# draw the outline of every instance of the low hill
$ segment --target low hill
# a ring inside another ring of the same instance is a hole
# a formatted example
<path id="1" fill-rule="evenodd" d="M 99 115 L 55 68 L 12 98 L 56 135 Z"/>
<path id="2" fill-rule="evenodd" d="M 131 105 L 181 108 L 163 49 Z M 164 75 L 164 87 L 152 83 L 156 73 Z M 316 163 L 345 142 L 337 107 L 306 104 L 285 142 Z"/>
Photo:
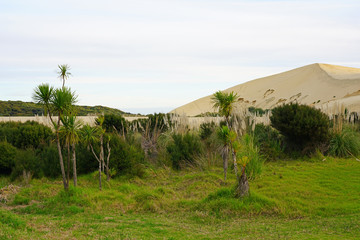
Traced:
<path id="1" fill-rule="evenodd" d="M 44 111 L 42 106 L 38 104 L 32 102 L 12 101 L 0 101 L 0 116 L 26 116 L 43 115 Z M 102 106 L 76 106 L 77 110 L 77 114 L 80 116 L 94 115 L 103 113 L 106 114 L 113 114 L 117 115 L 124 114 L 129 114 L 131 113 L 126 113 L 118 109 L 111 108 Z"/>
<path id="2" fill-rule="evenodd" d="M 239 95 L 237 106 L 246 108 L 251 107 L 266 109 L 270 109 L 284 103 L 297 102 L 303 104 L 312 105 L 319 108 L 331 108 L 342 104 L 351 111 L 360 112 L 360 69 L 326 64 L 316 63 L 288 71 L 270 76 L 253 80 L 224 90 L 226 92 L 234 91 Z M 214 112 L 211 100 L 212 94 L 177 108 L 172 111 L 173 113 L 182 114 L 189 116 L 194 116 L 208 112 Z"/>

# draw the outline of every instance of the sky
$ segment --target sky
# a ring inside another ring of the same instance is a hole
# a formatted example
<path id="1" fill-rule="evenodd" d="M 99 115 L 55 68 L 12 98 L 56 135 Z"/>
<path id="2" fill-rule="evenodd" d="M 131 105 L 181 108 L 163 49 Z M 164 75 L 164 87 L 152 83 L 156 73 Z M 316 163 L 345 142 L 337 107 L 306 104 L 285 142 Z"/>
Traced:
<path id="1" fill-rule="evenodd" d="M 126 1 L 94 0 L 64 0 L 60 1 L 46 0 L 0 0 L 0 100 L 11 100 L 32 101 L 33 89 L 41 83 L 47 83 L 60 88 L 62 83 L 58 77 L 57 68 L 59 64 L 67 64 L 71 66 L 71 76 L 65 84 L 78 94 L 79 105 L 100 105 L 117 108 L 128 112 L 145 114 L 157 112 L 166 112 L 200 98 L 259 77 L 263 77 L 317 62 L 360 68 L 360 0 L 329 1 L 321 0 L 247 0 L 130 0 Z"/>

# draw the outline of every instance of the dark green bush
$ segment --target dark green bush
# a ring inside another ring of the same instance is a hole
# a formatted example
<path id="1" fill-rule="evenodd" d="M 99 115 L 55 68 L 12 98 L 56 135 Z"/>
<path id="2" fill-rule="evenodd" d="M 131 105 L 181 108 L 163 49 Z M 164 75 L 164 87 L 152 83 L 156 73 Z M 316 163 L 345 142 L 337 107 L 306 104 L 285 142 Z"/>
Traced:
<path id="1" fill-rule="evenodd" d="M 201 143 L 200 139 L 197 135 L 189 133 L 183 134 L 176 134 L 176 133 L 172 135 L 173 142 L 169 143 L 166 149 L 170 156 L 171 161 L 174 168 L 179 170 L 185 165 L 192 165 L 196 164 L 195 158 L 200 155 L 203 151 L 203 147 Z"/>
<path id="2" fill-rule="evenodd" d="M 254 140 L 255 145 L 259 147 L 260 153 L 262 155 L 268 160 L 275 160 L 279 158 L 283 155 L 283 145 L 282 143 L 283 139 L 279 132 L 270 126 L 265 126 L 265 125 L 261 123 L 262 124 L 256 124 L 256 125 L 253 132 Z"/>
<path id="3" fill-rule="evenodd" d="M 206 140 L 210 138 L 210 136 L 214 133 L 216 128 L 216 124 L 213 122 L 209 122 L 211 123 L 202 123 L 200 126 L 199 133 L 200 137 L 202 140 Z"/>
<path id="4" fill-rule="evenodd" d="M 52 130 L 48 127 L 33 121 L 27 121 L 26 123 L 14 122 L 8 122 L 0 123 L 0 142 L 5 140 L 10 143 L 14 146 L 18 148 L 25 149 L 30 147 L 35 149 L 39 147 L 39 145 L 46 143 L 47 144 L 53 137 Z"/>
<path id="5" fill-rule="evenodd" d="M 10 174 L 14 165 L 14 162 L 17 151 L 17 149 L 9 143 L 7 142 L 0 142 L 0 174 Z"/>
<path id="6" fill-rule="evenodd" d="M 272 116 L 270 117 L 271 125 L 281 133 L 285 137 L 286 145 L 289 150 L 296 150 L 305 151 L 308 153 L 313 152 L 319 144 L 329 141 L 329 120 L 327 116 L 319 110 L 306 105 L 291 104 L 287 104 L 277 107 L 272 110 Z"/>
<path id="7" fill-rule="evenodd" d="M 98 168 L 98 163 L 95 157 L 89 148 L 80 142 L 76 147 L 76 151 L 77 169 L 77 173 L 80 174 L 85 174 L 93 172 L 97 170 Z M 94 148 L 97 154 L 100 152 L 98 144 L 94 144 Z"/>
<path id="8" fill-rule="evenodd" d="M 125 133 L 125 135 L 128 131 L 128 123 L 123 116 L 119 115 L 111 114 L 105 114 L 104 117 L 103 128 L 106 129 L 106 132 L 120 132 L 121 134 Z"/>
<path id="9" fill-rule="evenodd" d="M 42 147 L 43 148 L 37 150 L 39 158 L 40 158 L 41 164 L 43 171 L 43 172 L 46 177 L 55 178 L 59 176 L 61 172 L 60 170 L 59 157 L 57 148 L 55 144 L 51 144 L 47 146 L 46 145 Z"/>
<path id="10" fill-rule="evenodd" d="M 129 175 L 143 177 L 144 173 L 145 154 L 140 145 L 134 144 L 130 144 L 122 138 L 116 135 L 112 135 L 110 144 L 111 148 L 110 167 L 116 170 L 117 175 L 123 175 L 127 174 Z"/>
<path id="11" fill-rule="evenodd" d="M 15 162 L 15 164 L 12 170 L 11 177 L 12 180 L 16 180 L 14 179 L 18 177 L 23 175 L 23 171 L 30 172 L 33 177 L 38 178 L 43 176 L 43 170 L 48 170 L 46 169 L 42 169 L 40 159 L 32 148 L 29 148 L 25 150 L 18 150 L 16 154 L 14 162 Z"/>
<path id="12" fill-rule="evenodd" d="M 360 134 L 357 132 L 349 128 L 344 128 L 341 133 L 334 133 L 331 138 L 330 141 L 328 153 L 329 155 L 337 157 L 344 157 L 359 156 L 360 152 Z"/>

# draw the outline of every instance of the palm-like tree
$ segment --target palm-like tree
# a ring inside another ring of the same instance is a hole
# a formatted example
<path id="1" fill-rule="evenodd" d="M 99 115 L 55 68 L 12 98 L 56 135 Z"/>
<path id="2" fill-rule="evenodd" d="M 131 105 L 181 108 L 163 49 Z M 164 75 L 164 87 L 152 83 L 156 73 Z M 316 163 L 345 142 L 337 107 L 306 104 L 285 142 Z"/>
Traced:
<path id="1" fill-rule="evenodd" d="M 34 89 L 34 92 L 32 97 L 35 102 L 44 106 L 45 116 L 49 113 L 51 119 L 51 110 L 50 106 L 52 97 L 53 97 L 54 89 L 53 87 L 49 86 L 49 84 L 41 84 Z"/>
<path id="2" fill-rule="evenodd" d="M 237 93 L 232 92 L 228 93 L 220 91 L 217 91 L 217 92 L 213 94 L 212 100 L 214 108 L 218 109 L 219 115 L 224 116 L 228 127 L 230 128 L 229 121 L 229 119 L 234 109 L 234 105 L 237 100 Z"/>
<path id="3" fill-rule="evenodd" d="M 70 66 L 66 64 L 61 64 L 63 65 L 58 65 L 59 70 L 58 73 L 59 78 L 62 79 L 63 83 L 62 87 L 64 88 L 65 83 L 65 79 L 66 81 L 71 75 L 70 71 L 69 73 L 70 67 Z"/>
<path id="4" fill-rule="evenodd" d="M 95 152 L 93 146 L 94 143 L 98 141 L 98 137 L 102 134 L 99 132 L 99 128 L 95 127 L 91 127 L 91 126 L 87 124 L 81 129 L 81 137 L 83 142 L 90 148 L 92 152 L 99 164 L 99 189 L 102 190 L 101 175 L 102 171 L 101 170 L 102 162 Z"/>
<path id="5" fill-rule="evenodd" d="M 60 135 L 59 131 L 60 129 L 60 122 L 64 112 L 68 111 L 76 102 L 77 97 L 74 92 L 72 92 L 70 88 L 55 89 L 47 84 L 42 84 L 35 88 L 33 96 L 34 101 L 38 103 L 43 105 L 45 109 L 45 113 L 47 113 L 52 123 L 56 133 L 56 139 L 58 152 L 64 187 L 65 190 L 68 190 L 68 183 L 65 174 L 62 152 L 61 150 Z M 56 123 L 51 115 L 56 114 L 58 118 Z"/>
<path id="6" fill-rule="evenodd" d="M 74 186 L 77 186 L 77 180 L 76 159 L 76 151 L 75 147 L 78 142 L 79 142 L 80 136 L 80 132 L 81 122 L 77 121 L 75 115 L 70 115 L 66 116 L 66 115 L 61 118 L 61 121 L 63 125 L 63 126 L 60 127 L 60 135 L 64 138 L 66 146 L 67 146 L 68 154 L 70 154 L 70 145 L 71 147 L 72 154 L 73 168 L 73 176 Z M 70 159 L 68 156 L 67 173 L 67 181 L 69 182 Z"/>

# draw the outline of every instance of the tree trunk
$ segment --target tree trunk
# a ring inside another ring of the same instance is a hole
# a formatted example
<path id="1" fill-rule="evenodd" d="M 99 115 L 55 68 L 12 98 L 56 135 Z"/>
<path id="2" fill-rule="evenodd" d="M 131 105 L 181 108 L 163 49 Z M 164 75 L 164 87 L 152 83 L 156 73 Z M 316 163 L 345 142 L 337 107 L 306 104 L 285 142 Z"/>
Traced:
<path id="1" fill-rule="evenodd" d="M 64 167 L 63 159 L 61 149 L 60 143 L 60 139 L 58 129 L 56 131 L 56 138 L 57 146 L 59 157 L 60 164 L 62 176 L 64 188 L 67 192 L 68 189 L 68 184 L 66 178 Z"/>
<path id="2" fill-rule="evenodd" d="M 72 144 L 72 152 L 73 168 L 73 176 L 74 186 L 77 186 L 77 174 L 76 161 L 76 157 L 75 144 Z"/>
<path id="3" fill-rule="evenodd" d="M 102 190 L 101 177 L 102 172 L 101 169 L 101 162 L 99 162 L 99 190 L 101 191 Z"/>
<path id="4" fill-rule="evenodd" d="M 111 180 L 110 179 L 109 166 L 109 162 L 111 151 L 110 145 L 108 140 L 107 144 L 107 148 L 108 152 L 107 159 L 106 169 L 107 181 Z"/>
<path id="5" fill-rule="evenodd" d="M 67 182 L 69 185 L 70 181 L 69 181 L 70 179 L 70 153 L 71 155 L 70 149 L 70 145 L 68 142 L 67 147 L 67 169 L 66 173 L 67 177 Z"/>
<path id="6" fill-rule="evenodd" d="M 225 146 L 222 153 L 223 162 L 224 174 L 224 181 L 226 181 L 227 177 L 228 162 L 229 152 L 228 152 L 229 150 L 227 146 Z"/>
<path id="7" fill-rule="evenodd" d="M 245 197 L 249 195 L 249 185 L 245 170 L 244 167 L 242 173 L 242 174 L 238 181 L 238 186 L 236 187 L 236 191 L 235 193 L 236 197 L 241 198 Z"/>
<path id="8" fill-rule="evenodd" d="M 104 155 L 103 140 L 103 134 L 101 134 L 100 139 L 100 153 L 101 169 L 103 173 L 104 171 L 104 164 L 105 166 Z"/>

